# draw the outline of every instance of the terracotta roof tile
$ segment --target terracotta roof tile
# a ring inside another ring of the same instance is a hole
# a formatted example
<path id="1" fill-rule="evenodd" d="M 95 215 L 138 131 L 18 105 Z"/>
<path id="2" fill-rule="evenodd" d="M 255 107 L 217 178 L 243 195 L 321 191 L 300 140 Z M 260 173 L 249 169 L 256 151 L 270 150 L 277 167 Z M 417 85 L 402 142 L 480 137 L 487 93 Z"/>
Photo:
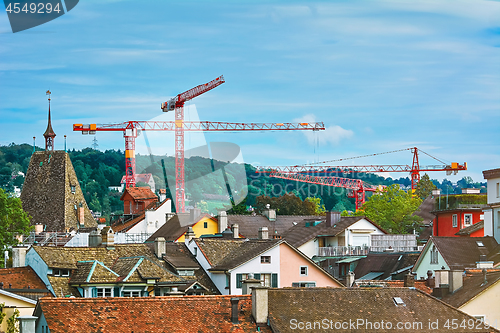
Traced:
<path id="1" fill-rule="evenodd" d="M 0 280 L 3 284 L 3 288 L 6 289 L 10 288 L 17 289 L 46 289 L 46 285 L 35 272 L 31 267 L 27 266 L 26 267 L 6 268 L 0 269 Z"/>
<path id="2" fill-rule="evenodd" d="M 157 196 L 153 193 L 149 187 L 131 187 L 125 189 L 121 197 L 122 201 L 124 196 L 127 193 L 133 198 L 136 200 L 157 199 Z"/>
<path id="3" fill-rule="evenodd" d="M 36 310 L 43 312 L 51 333 L 105 332 L 109 333 L 140 332 L 257 332 L 257 327 L 251 314 L 251 299 L 249 295 L 239 296 L 239 324 L 231 324 L 231 306 L 230 299 L 236 296 L 195 296 L 173 297 L 121 298 L 87 298 L 41 299 Z M 268 327 L 262 327 L 261 332 L 271 332 Z"/>

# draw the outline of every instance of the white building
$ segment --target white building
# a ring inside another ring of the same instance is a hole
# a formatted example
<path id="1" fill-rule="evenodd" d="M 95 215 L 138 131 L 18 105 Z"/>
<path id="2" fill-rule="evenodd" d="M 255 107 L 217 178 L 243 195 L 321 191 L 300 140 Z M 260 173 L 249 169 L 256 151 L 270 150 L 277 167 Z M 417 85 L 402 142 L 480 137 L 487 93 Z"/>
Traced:
<path id="1" fill-rule="evenodd" d="M 496 241 L 500 243 L 500 168 L 496 168 L 498 169 L 494 169 L 483 171 L 483 175 L 487 182 L 487 201 L 489 208 L 484 209 L 484 235 L 495 237 Z"/>

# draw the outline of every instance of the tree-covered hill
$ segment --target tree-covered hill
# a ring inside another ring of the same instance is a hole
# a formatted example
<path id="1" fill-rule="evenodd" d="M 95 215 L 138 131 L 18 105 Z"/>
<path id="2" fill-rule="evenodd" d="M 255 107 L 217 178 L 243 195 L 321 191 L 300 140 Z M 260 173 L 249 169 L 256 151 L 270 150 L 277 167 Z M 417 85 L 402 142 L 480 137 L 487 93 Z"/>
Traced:
<path id="1" fill-rule="evenodd" d="M 231 196 L 236 200 L 238 195 L 244 195 L 248 189 L 248 195 L 242 205 L 255 206 L 259 196 L 279 197 L 287 193 L 292 193 L 303 200 L 309 197 L 318 197 L 327 210 L 354 210 L 354 198 L 347 198 L 347 190 L 340 188 L 335 188 L 269 177 L 268 173 L 256 173 L 254 167 L 248 164 L 225 163 L 200 157 L 193 157 L 185 160 L 185 176 L 187 196 L 191 205 L 202 207 L 210 207 L 217 199 L 229 195 L 226 183 L 230 185 Z M 113 186 L 120 186 L 120 182 L 125 173 L 124 153 L 119 150 L 108 150 L 104 152 L 90 148 L 68 151 L 81 186 L 90 209 L 102 212 L 103 216 L 109 218 L 110 214 L 121 214 L 124 206 L 120 200 L 121 193 L 108 189 Z M 13 143 L 7 146 L 0 146 L 0 187 L 13 193 L 15 187 L 21 189 L 33 149 L 32 145 L 24 144 L 18 145 Z M 153 173 L 156 189 L 167 188 L 167 196 L 171 197 L 168 184 L 176 184 L 173 180 L 175 162 L 173 156 L 148 156 L 136 155 L 136 173 Z M 466 187 L 482 188 L 482 192 L 486 192 L 486 183 L 477 183 L 468 177 L 463 177 L 456 185 L 445 179 L 442 183 L 436 180 L 431 181 L 445 193 L 461 193 L 461 188 Z M 373 185 L 386 185 L 399 184 L 408 188 L 411 182 L 408 176 L 394 180 L 373 174 L 346 174 L 337 176 L 360 178 Z M 37 151 L 43 149 L 36 147 Z"/>

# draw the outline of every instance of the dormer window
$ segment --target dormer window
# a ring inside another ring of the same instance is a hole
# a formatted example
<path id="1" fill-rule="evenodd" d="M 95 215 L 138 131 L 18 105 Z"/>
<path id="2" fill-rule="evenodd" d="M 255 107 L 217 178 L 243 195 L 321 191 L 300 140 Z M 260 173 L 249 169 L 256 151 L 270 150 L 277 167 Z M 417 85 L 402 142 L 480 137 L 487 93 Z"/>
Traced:
<path id="1" fill-rule="evenodd" d="M 69 277 L 70 275 L 70 271 L 67 269 L 53 269 L 52 271 L 52 275 L 54 276 Z"/>
<path id="2" fill-rule="evenodd" d="M 71 193 L 74 194 L 75 194 L 76 190 L 76 189 L 75 185 L 71 185 L 70 187 L 71 189 Z"/>

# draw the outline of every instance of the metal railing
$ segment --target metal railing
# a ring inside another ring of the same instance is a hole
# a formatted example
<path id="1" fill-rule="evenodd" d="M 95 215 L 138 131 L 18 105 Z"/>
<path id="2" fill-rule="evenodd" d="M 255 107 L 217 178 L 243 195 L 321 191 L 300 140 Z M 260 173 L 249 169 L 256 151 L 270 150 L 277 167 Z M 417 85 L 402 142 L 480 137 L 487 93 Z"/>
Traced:
<path id="1" fill-rule="evenodd" d="M 370 246 L 337 246 L 335 247 L 319 247 L 318 252 L 318 256 L 347 256 L 351 255 L 355 256 L 360 255 L 367 255 L 370 251 Z"/>

